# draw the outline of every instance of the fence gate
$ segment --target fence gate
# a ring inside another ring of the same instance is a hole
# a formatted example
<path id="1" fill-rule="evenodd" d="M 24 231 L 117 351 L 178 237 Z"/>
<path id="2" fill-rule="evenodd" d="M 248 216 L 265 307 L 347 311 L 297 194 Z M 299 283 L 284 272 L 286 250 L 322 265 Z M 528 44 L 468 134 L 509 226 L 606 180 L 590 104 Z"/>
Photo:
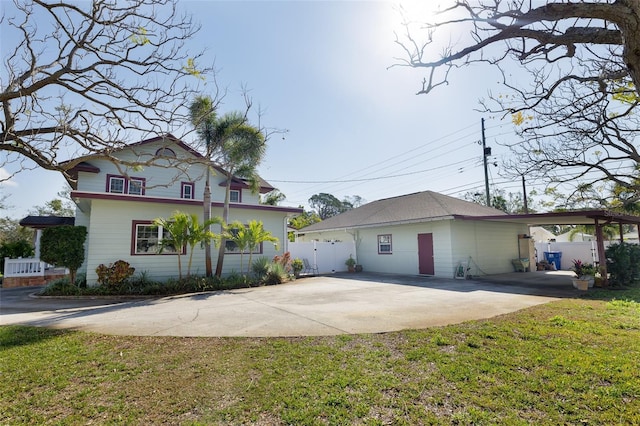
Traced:
<path id="1" fill-rule="evenodd" d="M 313 241 L 311 242 L 288 242 L 288 248 L 292 258 L 308 259 L 311 264 L 317 265 L 319 274 L 324 274 L 347 271 L 346 261 L 350 255 L 356 258 L 355 242 L 323 242 Z"/>

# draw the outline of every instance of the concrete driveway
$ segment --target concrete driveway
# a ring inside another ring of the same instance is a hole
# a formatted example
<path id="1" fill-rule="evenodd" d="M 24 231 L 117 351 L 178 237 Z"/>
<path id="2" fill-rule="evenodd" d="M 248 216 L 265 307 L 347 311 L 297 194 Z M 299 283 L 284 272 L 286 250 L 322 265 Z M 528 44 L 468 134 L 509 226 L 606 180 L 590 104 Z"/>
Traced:
<path id="1" fill-rule="evenodd" d="M 19 324 L 81 330 L 117 335 L 200 336 L 246 336 L 250 337 L 324 335 L 383 332 L 443 325 L 496 316 L 554 300 L 560 297 L 572 297 L 580 294 L 568 285 L 552 291 L 543 291 L 531 285 L 503 284 L 484 281 L 444 279 L 426 277 L 372 274 L 363 273 L 304 278 L 284 285 L 138 300 L 84 299 L 54 299 L 29 297 L 36 289 L 0 289 L 0 325 Z"/>

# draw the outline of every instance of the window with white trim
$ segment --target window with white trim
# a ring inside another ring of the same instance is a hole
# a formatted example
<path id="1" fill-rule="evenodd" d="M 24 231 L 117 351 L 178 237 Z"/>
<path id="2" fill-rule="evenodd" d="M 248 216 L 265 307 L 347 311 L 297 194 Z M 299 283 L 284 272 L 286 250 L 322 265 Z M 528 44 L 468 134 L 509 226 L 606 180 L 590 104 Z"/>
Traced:
<path id="1" fill-rule="evenodd" d="M 134 238 L 132 254 L 137 255 L 151 255 L 160 254 L 160 249 L 161 241 L 166 238 L 170 238 L 169 232 L 161 226 L 156 226 L 149 222 L 134 222 Z M 169 245 L 164 245 L 162 252 L 162 254 L 176 254 L 177 252 L 176 247 Z"/>
<path id="2" fill-rule="evenodd" d="M 186 199 L 194 199 L 194 183 L 190 182 L 182 182 L 181 187 L 181 198 Z"/>
<path id="3" fill-rule="evenodd" d="M 132 195 L 143 195 L 143 192 L 144 180 L 140 179 L 135 179 L 133 178 L 129 180 L 128 191 L 128 193 Z"/>
<path id="4" fill-rule="evenodd" d="M 125 176 L 115 175 L 107 175 L 107 180 L 106 191 L 110 193 L 121 194 L 140 195 L 144 195 L 145 189 L 145 185 L 146 179 L 137 177 L 126 178 Z"/>
<path id="5" fill-rule="evenodd" d="M 378 254 L 392 254 L 392 235 L 390 234 L 385 234 L 381 235 L 378 235 Z"/>
<path id="6" fill-rule="evenodd" d="M 109 179 L 109 192 L 112 193 L 119 193 L 124 194 L 125 192 L 126 179 L 124 177 L 116 176 L 110 176 Z"/>
<path id="7" fill-rule="evenodd" d="M 241 199 L 240 198 L 240 190 L 230 190 L 230 202 L 236 203 L 240 203 Z"/>

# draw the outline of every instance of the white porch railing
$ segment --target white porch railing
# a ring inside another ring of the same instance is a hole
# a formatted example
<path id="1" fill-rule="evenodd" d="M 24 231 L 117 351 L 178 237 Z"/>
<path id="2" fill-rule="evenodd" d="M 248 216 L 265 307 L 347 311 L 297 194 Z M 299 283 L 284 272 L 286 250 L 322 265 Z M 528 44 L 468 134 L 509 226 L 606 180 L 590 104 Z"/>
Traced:
<path id="1" fill-rule="evenodd" d="M 35 258 L 29 258 L 17 259 L 5 258 L 4 271 L 4 277 L 25 277 L 44 276 L 47 264 Z"/>

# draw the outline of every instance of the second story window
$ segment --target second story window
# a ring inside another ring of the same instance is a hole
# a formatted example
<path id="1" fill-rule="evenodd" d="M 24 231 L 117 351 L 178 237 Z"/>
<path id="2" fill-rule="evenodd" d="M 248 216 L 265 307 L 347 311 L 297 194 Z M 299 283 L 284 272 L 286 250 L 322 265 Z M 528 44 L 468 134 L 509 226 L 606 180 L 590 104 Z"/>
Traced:
<path id="1" fill-rule="evenodd" d="M 145 179 L 132 177 L 127 179 L 125 176 L 111 175 L 107 175 L 107 182 L 106 191 L 110 193 L 119 194 L 144 195 L 145 189 Z"/>
<path id="2" fill-rule="evenodd" d="M 125 191 L 125 183 L 126 181 L 124 177 L 114 176 L 110 176 L 108 179 L 108 192 L 115 193 L 122 193 L 122 195 Z"/>
<path id="3" fill-rule="evenodd" d="M 144 181 L 141 179 L 131 179 L 129 182 L 128 193 L 134 195 L 143 195 L 143 187 Z"/>
<path id="4" fill-rule="evenodd" d="M 194 183 L 190 182 L 182 182 L 181 187 L 181 198 L 186 199 L 194 199 Z"/>
<path id="5" fill-rule="evenodd" d="M 240 190 L 231 190 L 230 193 L 230 202 L 235 203 L 240 203 L 241 201 L 241 199 L 240 194 L 241 196 Z"/>

